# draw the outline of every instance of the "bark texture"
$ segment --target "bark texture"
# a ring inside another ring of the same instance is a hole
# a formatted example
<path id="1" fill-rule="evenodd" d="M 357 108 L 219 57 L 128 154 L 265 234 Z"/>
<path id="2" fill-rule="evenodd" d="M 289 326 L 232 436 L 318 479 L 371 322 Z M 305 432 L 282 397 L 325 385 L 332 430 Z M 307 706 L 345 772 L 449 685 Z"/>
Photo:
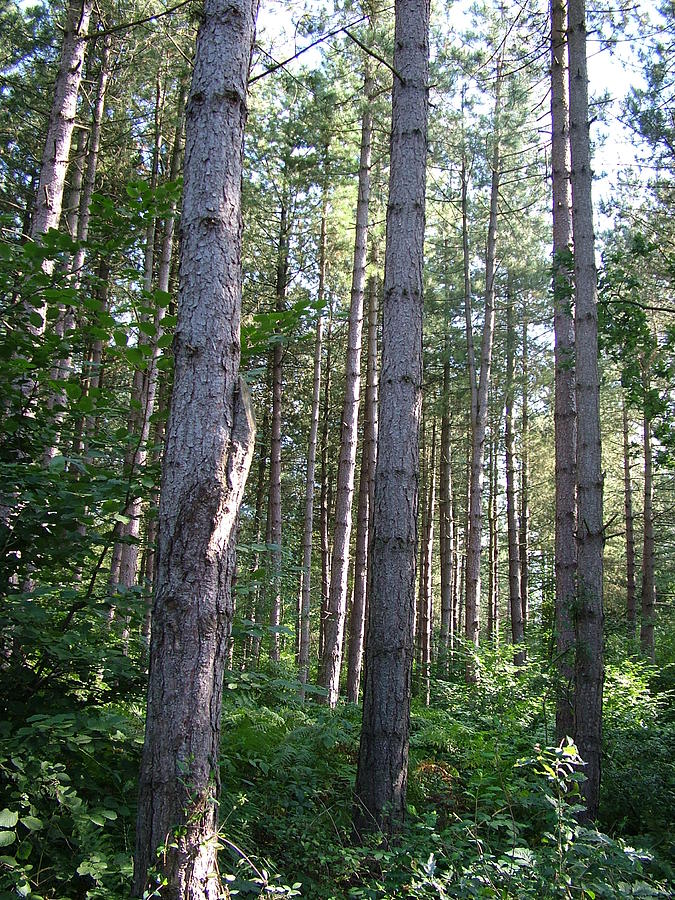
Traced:
<path id="1" fill-rule="evenodd" d="M 429 0 L 396 0 L 396 9 L 392 116 L 390 180 L 387 220 L 378 450 L 374 502 L 372 578 L 369 608 L 362 728 L 356 784 L 355 826 L 357 831 L 381 828 L 386 834 L 397 830 L 404 820 L 407 780 L 411 682 L 414 637 L 419 453 L 422 377 L 423 247 L 424 242 L 429 60 Z"/>
<path id="2" fill-rule="evenodd" d="M 585 772 L 587 779 L 581 786 L 589 819 L 595 819 L 598 809 L 601 768 L 601 736 L 604 671 L 603 650 L 603 480 L 601 456 L 597 322 L 597 276 L 595 261 L 588 107 L 585 0 L 570 0 L 568 25 L 571 171 L 576 299 L 575 311 L 577 430 L 577 484 L 578 514 L 577 535 L 578 569 L 575 628 L 576 648 L 575 740 L 580 754 L 586 765 Z"/>
<path id="3" fill-rule="evenodd" d="M 133 892 L 139 898 L 147 886 L 147 869 L 156 864 L 168 882 L 161 895 L 172 900 L 214 900 L 224 892 L 217 876 L 215 841 L 222 685 L 231 621 L 237 514 L 254 446 L 254 426 L 247 389 L 239 376 L 241 285 L 241 180 L 247 83 L 258 0 L 206 0 L 197 42 L 194 71 L 187 112 L 178 322 L 175 337 L 175 375 L 168 427 L 160 504 L 157 578 L 153 612 L 146 731 L 141 768 Z M 166 845 L 166 849 L 156 858 L 157 848 Z"/>
<path id="4" fill-rule="evenodd" d="M 556 730 L 558 742 L 574 734 L 574 632 L 573 607 L 576 594 L 576 454 L 577 434 L 575 380 L 575 350 L 573 304 L 574 300 L 569 142 L 569 112 L 567 79 L 566 8 L 563 0 L 551 0 L 552 33 L 551 64 L 553 254 L 553 298 L 554 302 L 555 370 L 555 615 L 558 680 L 556 703 Z"/>

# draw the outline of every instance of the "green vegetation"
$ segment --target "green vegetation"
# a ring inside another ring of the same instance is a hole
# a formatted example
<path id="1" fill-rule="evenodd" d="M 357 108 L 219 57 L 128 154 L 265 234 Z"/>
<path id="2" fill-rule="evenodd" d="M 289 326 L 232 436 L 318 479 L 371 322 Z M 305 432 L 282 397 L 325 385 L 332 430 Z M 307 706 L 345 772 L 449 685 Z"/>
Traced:
<path id="1" fill-rule="evenodd" d="M 460 651 L 453 662 L 454 676 L 432 680 L 432 707 L 412 704 L 408 824 L 398 843 L 390 846 L 376 836 L 359 843 L 350 828 L 361 709 L 349 704 L 330 710 L 311 701 L 301 705 L 290 666 L 229 673 L 224 704 L 220 812 L 221 869 L 240 896 L 299 894 L 304 897 L 608 898 L 668 896 L 673 884 L 672 828 L 675 803 L 675 720 L 672 713 L 673 663 L 663 661 L 659 669 L 626 655 L 626 646 L 612 646 L 607 666 L 601 815 L 597 831 L 576 823 L 578 770 L 573 746 L 553 748 L 552 666 L 530 646 L 527 668 L 515 670 L 509 647 L 479 653 L 480 684 L 466 687 Z M 3 632 L 23 619 L 22 647 L 31 636 L 36 652 L 11 668 L 14 677 L 23 670 L 25 683 L 42 658 L 42 685 L 18 695 L 16 679 L 2 671 L 1 694 L 11 699 L 2 724 L 0 762 L 0 835 L 3 896 L 116 898 L 128 895 L 142 729 L 142 648 L 135 665 L 128 657 L 101 654 L 101 646 L 80 632 L 81 666 L 60 679 L 40 647 L 58 643 L 58 618 L 50 614 L 48 600 L 32 626 L 18 608 L 36 603 L 23 597 L 12 618 L 3 615 Z"/>

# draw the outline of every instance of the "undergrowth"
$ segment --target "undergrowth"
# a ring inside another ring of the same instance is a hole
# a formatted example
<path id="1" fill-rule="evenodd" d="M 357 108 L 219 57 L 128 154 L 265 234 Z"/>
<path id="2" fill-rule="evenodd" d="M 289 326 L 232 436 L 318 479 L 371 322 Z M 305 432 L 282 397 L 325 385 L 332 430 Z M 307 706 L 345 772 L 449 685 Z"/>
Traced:
<path id="1" fill-rule="evenodd" d="M 675 727 L 671 699 L 672 674 L 631 659 L 608 663 L 606 677 L 602 808 L 599 830 L 580 826 L 576 817 L 582 768 L 572 745 L 554 746 L 551 678 L 546 664 L 532 657 L 525 670 L 514 670 L 508 650 L 481 653 L 479 685 L 465 686 L 461 659 L 445 677 L 433 679 L 429 709 L 416 698 L 412 707 L 407 823 L 398 841 L 389 844 L 381 834 L 354 836 L 351 823 L 360 726 L 360 707 L 342 704 L 334 712 L 315 702 L 300 703 L 291 670 L 279 667 L 228 675 L 223 713 L 220 814 L 220 870 L 233 896 L 299 896 L 321 900 L 348 898 L 607 898 L 672 896 L 672 811 L 675 806 Z M 9 704 L 7 718 L 0 726 L 0 897 L 119 898 L 128 896 L 135 815 L 136 782 L 142 737 L 141 696 L 101 703 L 101 684 L 89 695 L 80 681 L 68 703 L 50 696 L 48 684 L 21 706 Z"/>

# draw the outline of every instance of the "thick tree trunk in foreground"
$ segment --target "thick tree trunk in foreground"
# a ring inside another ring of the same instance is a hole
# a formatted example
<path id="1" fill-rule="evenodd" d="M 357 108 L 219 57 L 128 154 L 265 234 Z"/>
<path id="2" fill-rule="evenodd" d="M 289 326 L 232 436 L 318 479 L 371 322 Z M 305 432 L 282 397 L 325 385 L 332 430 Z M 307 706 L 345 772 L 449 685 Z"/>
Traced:
<path id="1" fill-rule="evenodd" d="M 377 365 L 378 355 L 377 327 L 378 321 L 378 289 L 377 278 L 374 274 L 370 276 L 368 295 L 368 355 L 362 457 L 361 465 L 354 574 L 354 595 L 351 614 L 347 683 L 347 698 L 349 702 L 358 703 L 363 658 L 365 625 L 368 593 L 368 572 L 370 568 L 370 548 L 374 481 L 377 456 L 377 443 L 378 415 L 377 411 L 378 373 Z"/>
<path id="2" fill-rule="evenodd" d="M 634 638 L 636 630 L 636 594 L 634 516 L 633 508 L 628 413 L 625 398 L 622 403 L 623 447 L 625 532 L 626 550 L 626 615 L 629 634 Z"/>
<path id="3" fill-rule="evenodd" d="M 578 499 L 577 556 L 578 572 L 575 626 L 576 648 L 575 742 L 585 765 L 587 779 L 581 787 L 589 819 L 597 816 L 601 771 L 601 735 L 604 670 L 603 653 L 603 485 L 600 426 L 597 322 L 597 275 L 595 262 L 588 108 L 588 86 L 586 44 L 585 0 L 569 0 L 569 78 L 571 170 L 576 298 L 575 315 L 576 343 L 577 457 L 577 495 Z"/>
<path id="4" fill-rule="evenodd" d="M 497 224 L 500 172 L 499 143 L 500 139 L 499 124 L 501 101 L 500 93 L 502 76 L 500 63 L 497 70 L 493 135 L 492 172 L 490 211 L 487 240 L 485 308 L 481 350 L 480 370 L 475 408 L 472 412 L 472 438 L 469 518 L 469 529 L 466 552 L 467 556 L 466 566 L 465 633 L 467 640 L 477 646 L 479 641 L 479 618 L 481 583 L 480 574 L 482 527 L 482 498 L 484 474 L 483 469 L 488 408 L 488 397 L 492 358 L 495 318 L 495 287 Z M 472 681 L 475 677 L 470 664 L 467 669 L 467 679 Z"/>
<path id="5" fill-rule="evenodd" d="M 364 93 L 367 98 L 362 123 L 354 254 L 347 346 L 344 400 L 341 419 L 341 437 L 335 509 L 335 524 L 327 614 L 325 620 L 325 633 L 320 682 L 327 690 L 327 702 L 332 708 L 337 704 L 344 643 L 345 624 L 347 608 L 347 587 L 357 445 L 364 296 L 365 292 L 372 132 L 372 114 L 370 105 L 373 83 L 367 67 L 364 82 Z"/>
<path id="6" fill-rule="evenodd" d="M 558 742 L 574 734 L 574 637 L 573 607 L 576 590 L 576 459 L 577 425 L 576 421 L 573 263 L 571 249 L 572 232 L 569 145 L 569 118 L 566 55 L 566 16 L 564 0 L 552 0 L 551 97 L 552 127 L 553 286 L 555 351 L 555 619 L 558 678 L 556 704 L 556 732 Z"/>
<path id="7" fill-rule="evenodd" d="M 187 117 L 180 284 L 175 346 L 175 374 L 163 470 L 159 525 L 158 564 L 151 644 L 146 731 L 140 779 L 133 894 L 139 898 L 147 887 L 147 870 L 154 865 L 168 881 L 161 894 L 170 900 L 212 900 L 223 895 L 217 871 L 215 842 L 222 685 L 231 621 L 237 514 L 253 450 L 254 426 L 246 386 L 239 377 L 241 284 L 241 179 L 247 82 L 258 0 L 206 0 L 198 37 Z M 156 849 L 167 846 L 158 858 Z"/>
<path id="8" fill-rule="evenodd" d="M 396 0 L 396 11 L 392 116 L 390 180 L 387 221 L 378 453 L 375 488 L 372 553 L 372 574 L 367 636 L 362 729 L 356 784 L 355 828 L 359 831 L 381 828 L 387 834 L 400 828 L 405 814 L 415 602 L 419 450 L 422 379 L 423 248 L 424 238 L 428 100 L 429 0 Z"/>

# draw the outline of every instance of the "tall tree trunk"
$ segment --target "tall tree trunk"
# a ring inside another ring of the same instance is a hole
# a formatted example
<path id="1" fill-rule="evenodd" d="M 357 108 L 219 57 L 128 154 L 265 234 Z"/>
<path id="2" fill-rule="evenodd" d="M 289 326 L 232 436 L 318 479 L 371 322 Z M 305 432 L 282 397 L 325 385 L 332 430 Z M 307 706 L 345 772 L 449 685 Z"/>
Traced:
<path id="1" fill-rule="evenodd" d="M 626 548 L 626 615 L 629 634 L 634 638 L 636 630 L 636 597 L 634 520 L 632 496 L 631 465 L 629 435 L 629 428 L 627 404 L 624 398 L 622 402 L 623 443 L 624 489 L 625 534 Z"/>
<path id="2" fill-rule="evenodd" d="M 431 445 L 429 456 L 428 479 L 428 500 L 425 504 L 425 510 L 422 549 L 422 587 L 420 599 L 420 651 L 422 694 L 426 707 L 430 704 L 431 665 L 432 659 L 433 595 L 433 568 L 434 517 L 436 482 L 436 421 L 434 417 L 432 424 Z"/>
<path id="3" fill-rule="evenodd" d="M 277 662 L 280 660 L 281 647 L 281 636 L 279 631 L 282 621 L 282 596 L 281 592 L 282 560 L 281 542 L 282 538 L 281 495 L 281 435 L 283 346 L 279 332 L 272 353 L 272 404 L 268 510 L 270 551 L 269 556 L 271 566 L 270 581 L 270 627 L 273 629 L 269 653 L 270 659 Z M 287 199 L 283 198 L 280 212 L 279 236 L 276 279 L 276 310 L 279 315 L 284 311 L 288 278 L 288 216 Z"/>
<path id="4" fill-rule="evenodd" d="M 644 511 L 641 597 L 641 620 L 640 639 L 641 651 L 653 662 L 655 655 L 654 628 L 655 599 L 654 556 L 655 537 L 654 532 L 653 501 L 653 471 L 651 428 L 651 419 L 647 408 L 649 388 L 647 370 L 645 365 L 644 384 L 643 445 L 644 455 Z"/>
<path id="5" fill-rule="evenodd" d="M 521 465 L 519 541 L 520 545 L 520 592 L 522 608 L 523 629 L 527 631 L 529 602 L 529 420 L 529 387 L 528 382 L 529 372 L 528 324 L 527 311 L 523 303 L 522 342 L 522 404 L 521 427 Z"/>
<path id="6" fill-rule="evenodd" d="M 439 489 L 439 546 L 441 587 L 440 588 L 440 603 L 441 609 L 439 651 L 439 671 L 443 674 L 447 674 L 449 656 L 453 636 L 453 565 L 455 553 L 450 428 L 450 362 L 449 331 L 446 325 L 446 340 L 443 371 L 442 406 L 441 421 Z"/>
<path id="7" fill-rule="evenodd" d="M 84 244 L 88 239 L 91 204 L 95 186 L 107 88 L 110 76 L 110 54 L 112 41 L 110 36 L 104 36 L 103 41 L 96 97 L 93 110 L 91 131 L 89 139 L 89 145 L 86 161 L 86 168 L 78 218 L 77 239 L 81 244 L 78 248 L 73 258 L 71 268 L 77 287 L 80 284 L 86 251 Z"/>
<path id="8" fill-rule="evenodd" d="M 194 71 L 188 107 L 178 317 L 175 339 L 175 373 L 163 470 L 159 526 L 157 582 L 153 610 L 146 730 L 140 777 L 133 895 L 139 898 L 147 887 L 148 870 L 155 866 L 167 883 L 161 893 L 170 900 L 214 900 L 224 892 L 217 874 L 216 826 L 222 686 L 231 622 L 237 515 L 253 450 L 254 425 L 246 385 L 239 376 L 241 285 L 241 180 L 247 81 L 258 2 L 206 0 L 197 42 Z"/>
<path id="9" fill-rule="evenodd" d="M 325 636 L 320 681 L 327 691 L 327 702 L 333 708 L 338 701 L 347 605 L 347 587 L 357 444 L 364 296 L 365 291 L 372 132 L 371 96 L 373 91 L 373 82 L 367 65 L 364 80 L 365 108 L 362 123 L 354 256 L 348 331 L 344 400 L 341 421 L 341 437 L 335 508 L 335 523 L 327 615 L 325 621 Z"/>
<path id="10" fill-rule="evenodd" d="M 320 312 L 316 327 L 313 373 L 312 411 L 309 440 L 305 495 L 305 515 L 303 539 L 303 565 L 301 581 L 300 634 L 298 661 L 300 687 L 300 697 L 304 700 L 309 668 L 310 638 L 311 565 L 312 547 L 316 454 L 320 407 L 321 367 L 323 336 L 323 313 Z M 319 278 L 317 300 L 319 310 L 323 309 L 326 266 L 326 229 L 327 207 L 326 189 L 324 188 L 319 249 Z"/>
<path id="11" fill-rule="evenodd" d="M 521 584 L 521 576 L 517 511 L 513 416 L 514 394 L 514 374 L 515 334 L 513 301 L 510 286 L 507 289 L 506 320 L 507 331 L 506 340 L 506 376 L 505 421 L 506 487 L 508 539 L 509 601 L 512 640 L 514 647 L 514 665 L 519 666 L 525 662 L 523 610 L 520 592 Z"/>
<path id="12" fill-rule="evenodd" d="M 77 240 L 82 190 L 89 140 L 89 130 L 85 127 L 79 127 L 75 153 L 72 160 L 69 190 L 67 204 L 64 214 L 67 231 L 73 241 Z"/>
<path id="13" fill-rule="evenodd" d="M 555 358 L 555 611 L 556 654 L 558 673 L 556 704 L 556 732 L 558 742 L 574 734 L 574 607 L 576 592 L 576 520 L 576 457 L 577 435 L 575 382 L 575 346 L 573 304 L 574 300 L 569 143 L 569 119 L 566 50 L 566 8 L 564 0 L 551 0 L 552 39 L 551 54 L 552 176 L 553 250 L 553 282 Z"/>
<path id="14" fill-rule="evenodd" d="M 70 195 L 71 207 L 68 212 L 68 231 L 80 243 L 70 263 L 71 285 L 76 291 L 80 287 L 86 252 L 86 242 L 88 238 L 91 202 L 94 193 L 106 94 L 110 73 L 109 65 L 111 42 L 110 36 L 104 36 L 96 96 L 92 113 L 92 124 L 84 166 L 76 164 L 73 187 Z M 73 368 L 70 338 L 75 325 L 73 308 L 62 310 L 59 320 L 61 324 L 61 335 L 66 341 L 67 353 L 59 360 L 56 378 L 66 382 Z M 57 455 L 61 426 L 67 401 L 64 391 L 51 400 L 63 408 L 55 416 L 56 431 L 53 443 L 45 452 L 45 465 Z"/>
<path id="15" fill-rule="evenodd" d="M 150 495 L 150 513 L 147 519 L 147 531 L 146 535 L 147 547 L 145 557 L 145 569 L 143 582 L 146 598 L 146 610 L 142 630 L 143 639 L 149 645 L 151 626 L 152 602 L 156 571 L 156 549 L 158 533 L 159 495 L 159 489 L 153 489 Z M 160 379 L 158 394 L 158 411 L 160 415 L 155 425 L 153 454 L 153 463 L 158 466 L 161 462 L 166 432 L 166 421 L 165 416 L 167 405 L 168 386 L 166 376 Z"/>
<path id="16" fill-rule="evenodd" d="M 467 640 L 477 646 L 479 641 L 480 580 L 482 517 L 483 469 L 488 406 L 488 396 L 491 368 L 495 318 L 495 284 L 497 225 L 500 172 L 499 144 L 500 140 L 499 127 L 501 104 L 501 61 L 497 69 L 493 133 L 492 172 L 490 211 L 487 240 L 485 306 L 484 323 L 481 344 L 481 363 L 476 402 L 472 418 L 472 443 L 469 516 L 469 531 L 467 545 L 465 619 L 465 633 Z M 475 675 L 470 664 L 467 668 L 467 680 L 474 680 Z"/>
<path id="17" fill-rule="evenodd" d="M 321 456 L 320 479 L 320 530 L 321 552 L 321 608 L 320 613 L 318 659 L 322 661 L 325 639 L 325 623 L 327 612 L 330 581 L 330 552 L 329 525 L 330 513 L 329 458 L 328 437 L 330 416 L 332 345 L 332 303 L 329 309 L 326 344 L 326 359 L 322 416 Z"/>
<path id="18" fill-rule="evenodd" d="M 414 626 L 414 668 L 417 674 L 417 680 L 413 682 L 413 694 L 418 696 L 419 690 L 420 674 L 422 666 L 422 640 L 421 627 L 424 616 L 422 608 L 425 594 L 425 542 L 427 527 L 427 507 L 426 498 L 430 475 L 427 441 L 426 410 L 423 397 L 422 404 L 422 414 L 420 436 L 420 480 L 419 489 L 422 500 L 420 505 L 419 518 L 419 535 L 420 543 L 419 550 L 418 587 Z"/>
<path id="19" fill-rule="evenodd" d="M 495 645 L 499 645 L 500 635 L 499 631 L 500 625 L 499 601 L 500 597 L 499 582 L 499 530 L 498 507 L 498 474 L 499 470 L 498 461 L 499 435 L 496 428 L 493 437 L 492 463 L 490 475 L 491 483 L 491 495 L 490 499 L 492 526 L 492 554 L 489 563 L 493 586 L 492 596 L 491 600 L 492 604 L 493 636 Z"/>
<path id="20" fill-rule="evenodd" d="M 460 615 L 462 606 L 463 590 L 463 583 L 464 561 L 460 553 L 459 503 L 458 495 L 453 492 L 451 503 L 452 507 L 454 527 L 453 532 L 453 554 L 452 577 L 452 613 L 450 623 L 450 649 L 451 659 L 454 652 L 456 636 L 461 633 Z"/>
<path id="21" fill-rule="evenodd" d="M 378 289 L 377 278 L 374 273 L 370 276 L 368 290 L 368 352 L 363 441 L 360 478 L 354 574 L 354 596 L 351 614 L 347 685 L 347 701 L 358 703 L 362 666 L 368 589 L 368 575 L 370 560 L 369 549 L 372 531 L 370 527 L 372 517 L 374 481 L 377 456 L 377 404 L 378 378 L 377 359 Z"/>
<path id="22" fill-rule="evenodd" d="M 586 780 L 581 786 L 589 820 L 597 816 L 601 771 L 601 735 L 604 670 L 603 651 L 603 486 L 599 402 L 597 318 L 597 275 L 595 263 L 588 107 L 588 84 L 586 46 L 585 0 L 570 0 L 568 24 L 571 170 L 576 301 L 575 310 L 576 347 L 577 469 L 578 524 L 577 530 L 578 570 L 575 629 L 576 647 L 575 739 L 581 757 L 586 761 Z"/>
<path id="23" fill-rule="evenodd" d="M 360 830 L 380 829 L 386 834 L 397 830 L 403 822 L 406 800 L 416 572 L 419 445 L 422 381 L 423 248 L 424 243 L 429 54 L 429 1 L 395 0 L 394 82 L 393 86 L 390 179 L 387 221 L 378 451 L 375 488 L 372 552 L 372 577 L 369 607 L 362 727 L 356 783 L 355 829 Z"/>
<path id="24" fill-rule="evenodd" d="M 491 424 L 489 446 L 488 472 L 489 480 L 488 505 L 488 586 L 487 597 L 488 601 L 487 612 L 487 637 L 492 643 L 495 639 L 496 630 L 495 613 L 497 605 L 497 596 L 498 592 L 497 573 L 494 563 L 498 552 L 497 542 L 496 495 L 496 485 L 494 476 L 496 472 L 498 447 L 497 432 L 495 425 L 495 417 L 493 413 Z"/>
<path id="25" fill-rule="evenodd" d="M 253 582 L 253 587 L 249 612 L 249 619 L 254 627 L 258 625 L 247 644 L 255 667 L 259 661 L 261 642 L 261 636 L 258 630 L 263 617 L 261 613 L 261 606 L 263 602 L 263 593 L 260 582 L 260 562 L 261 556 L 260 547 L 263 536 L 262 531 L 262 515 L 265 498 L 265 475 L 268 459 L 268 446 L 270 439 L 270 410 L 269 397 L 271 390 L 271 353 L 268 360 L 262 423 L 259 433 L 259 450 L 253 530 L 255 535 L 256 546 L 250 572 L 250 576 Z M 265 530 L 265 542 L 269 538 Z"/>
<path id="26" fill-rule="evenodd" d="M 58 228 L 62 208 L 64 188 L 77 107 L 78 94 L 82 78 L 87 34 L 94 0 L 71 0 L 68 6 L 59 66 L 55 84 L 48 128 L 40 170 L 40 178 L 31 227 L 31 238 L 36 239 L 50 230 Z M 53 263 L 47 266 L 51 272 Z"/>

